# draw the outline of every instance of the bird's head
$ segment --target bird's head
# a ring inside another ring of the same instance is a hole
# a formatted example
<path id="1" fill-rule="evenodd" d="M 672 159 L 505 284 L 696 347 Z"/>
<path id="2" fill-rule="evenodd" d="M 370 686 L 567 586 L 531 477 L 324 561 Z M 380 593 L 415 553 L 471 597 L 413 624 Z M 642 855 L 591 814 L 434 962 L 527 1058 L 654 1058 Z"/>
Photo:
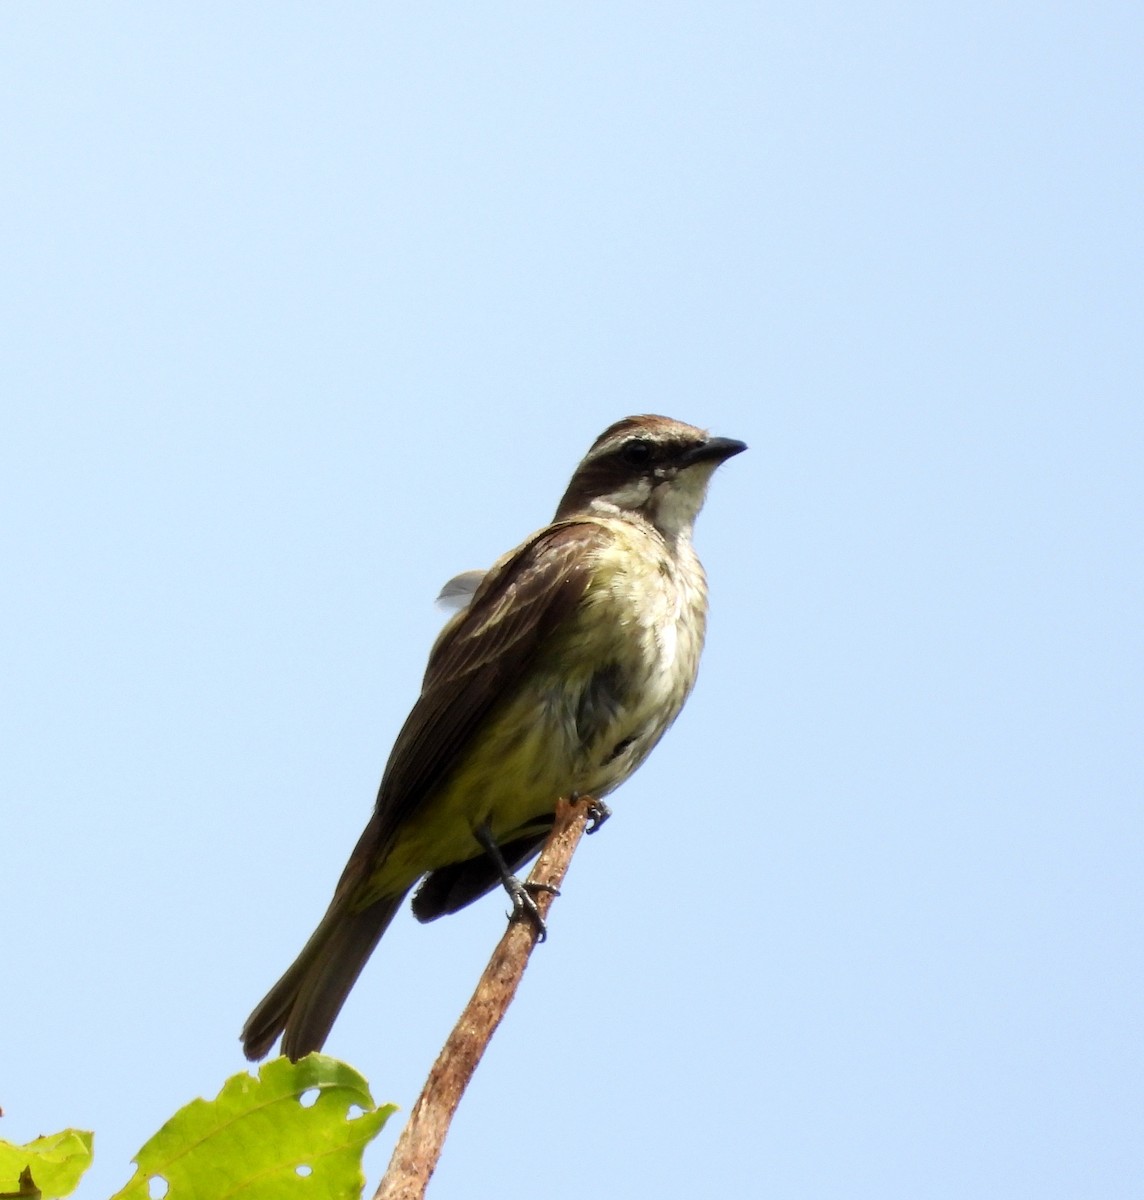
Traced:
<path id="1" fill-rule="evenodd" d="M 707 486 L 713 472 L 726 459 L 746 449 L 744 442 L 711 436 L 699 428 L 661 416 L 643 415 L 619 420 L 599 436 L 575 472 L 554 517 L 561 521 L 586 512 L 601 515 L 638 515 L 651 523 L 668 540 L 687 535 L 705 499 Z"/>

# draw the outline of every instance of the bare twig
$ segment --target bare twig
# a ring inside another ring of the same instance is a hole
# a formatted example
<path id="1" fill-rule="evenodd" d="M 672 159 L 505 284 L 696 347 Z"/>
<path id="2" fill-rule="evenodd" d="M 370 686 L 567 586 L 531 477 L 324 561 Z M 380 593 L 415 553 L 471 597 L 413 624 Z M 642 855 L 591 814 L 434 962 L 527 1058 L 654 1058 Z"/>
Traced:
<path id="1" fill-rule="evenodd" d="M 439 1055 L 397 1143 L 388 1168 L 374 1196 L 374 1200 L 421 1200 L 436 1165 L 454 1112 L 492 1036 L 512 1000 L 539 935 L 535 922 L 519 920 L 510 922 L 481 977 L 472 996 Z M 546 917 L 554 896 L 547 888 L 559 888 L 592 811 L 592 800 L 559 801 L 554 826 L 528 879 L 532 892 L 542 918 Z"/>

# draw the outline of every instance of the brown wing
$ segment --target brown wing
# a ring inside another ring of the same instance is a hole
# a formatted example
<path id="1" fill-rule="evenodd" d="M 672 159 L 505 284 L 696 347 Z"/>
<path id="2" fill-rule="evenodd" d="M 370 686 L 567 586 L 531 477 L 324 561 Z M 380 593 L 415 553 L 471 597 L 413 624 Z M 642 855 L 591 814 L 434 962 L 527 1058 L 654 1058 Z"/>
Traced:
<path id="1" fill-rule="evenodd" d="M 546 637 L 578 605 L 589 583 L 591 551 L 607 538 L 607 531 L 595 522 L 568 521 L 542 529 L 484 578 L 469 606 L 446 627 L 430 655 L 422 691 L 397 738 L 380 785 L 374 815 L 358 843 L 338 887 L 338 895 L 368 878 L 405 821 L 463 759 L 472 738 L 499 700 L 508 694 L 529 668 Z"/>

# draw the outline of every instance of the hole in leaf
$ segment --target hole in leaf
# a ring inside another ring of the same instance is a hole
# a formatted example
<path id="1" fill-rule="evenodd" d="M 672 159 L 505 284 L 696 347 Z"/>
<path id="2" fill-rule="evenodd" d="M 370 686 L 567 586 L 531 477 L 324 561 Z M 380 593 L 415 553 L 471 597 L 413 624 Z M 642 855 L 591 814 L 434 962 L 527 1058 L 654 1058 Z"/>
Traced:
<path id="1" fill-rule="evenodd" d="M 305 1090 L 299 1097 L 299 1101 L 302 1106 L 307 1108 L 311 1107 L 316 1103 L 320 1093 L 320 1089 L 316 1087 Z"/>
<path id="2" fill-rule="evenodd" d="M 149 1178 L 148 1183 L 148 1193 L 152 1200 L 160 1200 L 167 1195 L 169 1188 L 168 1182 L 161 1176 L 156 1175 Z"/>
<path id="3" fill-rule="evenodd" d="M 309 1177 L 312 1173 L 312 1167 L 306 1164 L 300 1164 L 295 1169 L 297 1175 L 301 1177 Z"/>
<path id="4" fill-rule="evenodd" d="M 350 1104 L 347 1110 L 346 1119 L 350 1121 L 355 1120 L 364 1115 L 365 1110 L 362 1107 L 355 1104 Z"/>

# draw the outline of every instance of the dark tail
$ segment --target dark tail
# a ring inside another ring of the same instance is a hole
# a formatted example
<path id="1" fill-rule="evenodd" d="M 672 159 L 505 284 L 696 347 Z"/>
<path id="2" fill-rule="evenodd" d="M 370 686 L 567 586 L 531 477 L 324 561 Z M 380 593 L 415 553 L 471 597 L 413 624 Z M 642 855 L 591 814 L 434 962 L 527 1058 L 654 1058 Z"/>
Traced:
<path id="1" fill-rule="evenodd" d="M 355 981 L 404 898 L 404 894 L 383 897 L 361 911 L 349 911 L 336 898 L 298 957 L 249 1017 L 241 1034 L 245 1056 L 252 1061 L 264 1057 L 281 1033 L 283 1054 L 295 1061 L 312 1051 L 320 1050 Z"/>

